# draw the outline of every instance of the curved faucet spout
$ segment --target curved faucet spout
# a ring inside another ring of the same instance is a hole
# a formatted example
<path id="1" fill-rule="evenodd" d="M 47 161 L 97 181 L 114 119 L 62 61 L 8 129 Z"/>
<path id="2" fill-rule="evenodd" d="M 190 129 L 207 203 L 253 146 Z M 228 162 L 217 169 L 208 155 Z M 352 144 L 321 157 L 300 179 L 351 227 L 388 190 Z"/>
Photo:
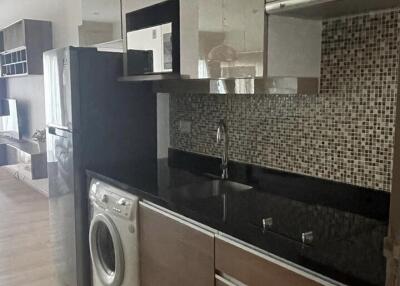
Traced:
<path id="1" fill-rule="evenodd" d="M 223 139 L 224 143 L 224 148 L 223 150 L 221 167 L 222 173 L 221 178 L 224 179 L 228 179 L 228 137 L 227 128 L 224 120 L 220 120 L 217 131 L 217 144 L 219 144 Z"/>

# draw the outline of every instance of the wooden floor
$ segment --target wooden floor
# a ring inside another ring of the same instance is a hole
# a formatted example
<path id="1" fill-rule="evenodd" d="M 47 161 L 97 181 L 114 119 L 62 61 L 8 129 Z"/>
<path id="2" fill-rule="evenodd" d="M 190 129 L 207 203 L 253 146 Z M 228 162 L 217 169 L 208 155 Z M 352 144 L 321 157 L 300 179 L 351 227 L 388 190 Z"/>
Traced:
<path id="1" fill-rule="evenodd" d="M 0 286 L 56 286 L 52 258 L 52 246 L 50 242 L 49 215 L 48 199 L 44 196 L 23 183 L 17 180 L 5 170 L 0 167 Z"/>

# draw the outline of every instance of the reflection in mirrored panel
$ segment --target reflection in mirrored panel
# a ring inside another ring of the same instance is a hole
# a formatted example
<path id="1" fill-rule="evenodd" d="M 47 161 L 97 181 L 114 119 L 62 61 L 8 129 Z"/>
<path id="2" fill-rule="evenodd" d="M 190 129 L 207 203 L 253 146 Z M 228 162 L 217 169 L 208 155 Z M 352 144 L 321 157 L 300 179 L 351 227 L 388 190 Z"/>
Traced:
<path id="1" fill-rule="evenodd" d="M 160 3 L 127 13 L 126 18 L 126 25 L 127 55 L 125 63 L 125 76 L 164 73 L 172 73 L 187 79 L 219 79 L 258 78 L 264 76 L 264 33 L 265 21 L 264 0 L 192 0 L 188 1 L 168 0 Z"/>
<path id="2" fill-rule="evenodd" d="M 79 37 L 79 46 L 83 47 L 94 46 L 101 48 L 103 43 L 107 43 L 106 51 L 123 52 L 122 39 L 121 12 L 121 0 L 82 0 L 82 24 L 78 27 Z"/>
<path id="3" fill-rule="evenodd" d="M 125 44 L 126 54 L 124 57 L 124 74 L 126 77 L 139 78 L 143 79 L 142 74 L 148 79 L 161 78 L 161 79 L 170 78 L 177 78 L 180 74 L 180 43 L 181 39 L 180 34 L 180 0 L 168 0 L 137 10 L 135 10 L 126 14 L 126 39 Z M 153 0 L 150 2 L 157 2 L 160 0 Z"/>
<path id="4" fill-rule="evenodd" d="M 17 101 L 14 99 L 3 99 L 1 100 L 2 112 L 2 116 L 0 116 L 0 135 L 16 139 L 20 139 L 20 132 L 18 116 Z"/>
<path id="5" fill-rule="evenodd" d="M 172 58 L 173 53 L 172 42 L 172 22 L 160 25 L 142 29 L 131 31 L 127 33 L 127 44 L 128 62 L 127 66 L 128 70 L 128 74 L 133 75 L 173 72 Z"/>
<path id="6" fill-rule="evenodd" d="M 251 78 L 263 76 L 264 32 L 264 0 L 203 0 L 199 2 L 198 13 L 198 39 L 199 43 L 198 66 L 198 71 L 197 78 Z"/>

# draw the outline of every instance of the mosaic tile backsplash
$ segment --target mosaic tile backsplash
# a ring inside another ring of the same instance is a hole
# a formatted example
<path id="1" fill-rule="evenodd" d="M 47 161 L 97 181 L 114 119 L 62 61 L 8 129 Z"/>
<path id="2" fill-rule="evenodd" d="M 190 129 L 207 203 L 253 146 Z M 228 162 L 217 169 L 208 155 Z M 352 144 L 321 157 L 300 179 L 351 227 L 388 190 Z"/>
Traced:
<path id="1" fill-rule="evenodd" d="M 187 151 L 216 156 L 221 156 L 222 145 L 216 146 L 216 131 L 219 120 L 226 118 L 229 136 L 229 159 L 332 180 L 390 192 L 394 133 L 395 107 L 399 77 L 400 33 L 400 10 L 396 10 L 329 20 L 323 23 L 320 94 L 311 95 L 213 95 L 171 94 L 170 105 L 170 137 L 171 147 Z M 180 121 L 191 121 L 191 133 L 185 133 L 180 131 Z"/>

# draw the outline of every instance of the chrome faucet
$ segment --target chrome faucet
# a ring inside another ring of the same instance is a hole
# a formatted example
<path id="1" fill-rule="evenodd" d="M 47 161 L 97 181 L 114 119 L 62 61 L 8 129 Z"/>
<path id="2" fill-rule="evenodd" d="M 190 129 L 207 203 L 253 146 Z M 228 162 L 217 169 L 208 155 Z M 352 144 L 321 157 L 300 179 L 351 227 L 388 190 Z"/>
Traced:
<path id="1" fill-rule="evenodd" d="M 223 180 L 228 179 L 228 137 L 227 128 L 224 120 L 220 120 L 217 131 L 217 144 L 219 144 L 222 140 L 223 138 L 224 142 L 224 147 L 222 157 L 222 161 L 221 165 L 222 173 L 221 177 Z"/>

